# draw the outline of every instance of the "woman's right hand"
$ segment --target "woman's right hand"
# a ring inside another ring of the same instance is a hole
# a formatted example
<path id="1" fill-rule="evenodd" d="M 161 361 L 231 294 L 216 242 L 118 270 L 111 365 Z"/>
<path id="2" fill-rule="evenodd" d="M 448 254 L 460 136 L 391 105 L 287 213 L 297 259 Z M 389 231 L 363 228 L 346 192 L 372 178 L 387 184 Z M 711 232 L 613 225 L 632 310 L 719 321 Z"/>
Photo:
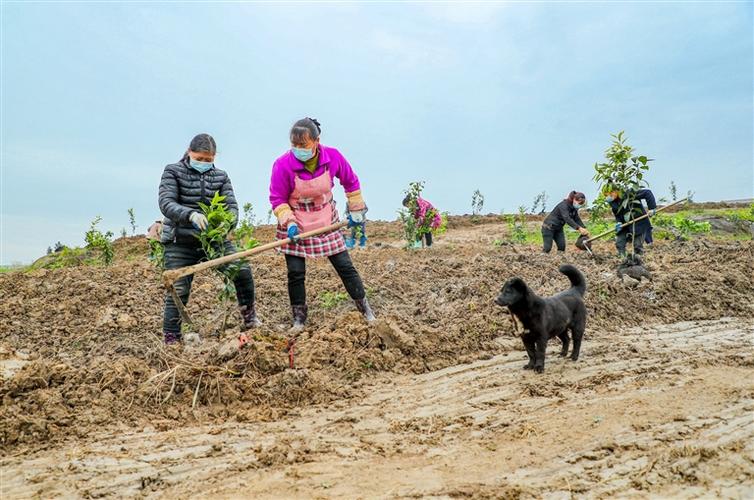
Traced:
<path id="1" fill-rule="evenodd" d="M 298 236 L 300 232 L 299 229 L 298 225 L 295 223 L 290 223 L 288 226 L 287 230 L 287 234 L 288 238 L 292 240 L 295 244 L 297 242 L 299 238 Z"/>
<path id="2" fill-rule="evenodd" d="M 584 236 L 589 236 L 590 233 L 589 232 L 585 227 L 580 227 L 578 230 L 579 233 Z"/>

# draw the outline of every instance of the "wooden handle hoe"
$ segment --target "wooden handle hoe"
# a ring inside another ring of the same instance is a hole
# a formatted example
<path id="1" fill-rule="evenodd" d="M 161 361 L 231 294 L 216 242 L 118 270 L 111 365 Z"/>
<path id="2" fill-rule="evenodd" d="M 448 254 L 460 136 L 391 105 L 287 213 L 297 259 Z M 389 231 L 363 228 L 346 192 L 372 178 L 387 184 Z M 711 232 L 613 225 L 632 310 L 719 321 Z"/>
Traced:
<path id="1" fill-rule="evenodd" d="M 616 232 L 614 228 L 609 230 L 588 239 L 583 242 L 585 246 L 586 245 L 591 242 Z M 651 217 L 649 213 L 643 215 L 625 223 L 621 224 L 621 229 L 635 223 L 640 220 Z M 655 213 L 662 211 L 686 201 L 688 201 L 688 198 L 684 198 L 663 207 L 656 209 Z"/>
<path id="2" fill-rule="evenodd" d="M 293 243 L 293 239 L 289 239 L 279 240 L 246 250 L 214 259 L 194 265 L 176 269 L 164 271 L 162 276 L 163 282 L 166 287 L 171 286 L 176 281 L 181 278 L 201 271 L 219 266 L 231 262 L 277 248 L 289 243 Z M 348 221 L 343 221 L 338 223 L 300 234 L 297 238 L 303 239 L 340 229 L 348 225 Z"/>
<path id="3" fill-rule="evenodd" d="M 237 260 L 242 259 L 277 248 L 289 243 L 293 243 L 293 238 L 279 240 L 246 250 L 214 259 L 194 265 L 170 270 L 163 271 L 162 279 L 165 286 L 172 295 L 183 320 L 187 323 L 191 324 L 192 322 L 182 302 L 175 291 L 174 284 L 180 278 L 208 269 L 220 266 Z M 349 224 L 347 220 L 301 234 L 296 239 L 302 239 L 341 229 Z"/>

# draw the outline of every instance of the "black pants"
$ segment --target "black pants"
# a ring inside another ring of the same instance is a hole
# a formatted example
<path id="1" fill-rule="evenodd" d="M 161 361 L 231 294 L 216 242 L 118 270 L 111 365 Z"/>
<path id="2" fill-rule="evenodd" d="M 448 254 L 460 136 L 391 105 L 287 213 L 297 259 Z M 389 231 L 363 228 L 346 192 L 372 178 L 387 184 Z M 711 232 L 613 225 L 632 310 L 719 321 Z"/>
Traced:
<path id="1" fill-rule="evenodd" d="M 208 259 L 200 246 L 176 243 L 167 243 L 164 250 L 165 269 L 174 269 L 195 264 Z M 238 301 L 239 305 L 247 306 L 253 304 L 255 295 L 253 278 L 250 266 L 247 261 L 242 261 L 240 269 L 234 281 Z M 181 333 L 181 317 L 171 293 L 166 293 L 164 310 L 163 327 L 164 332 L 173 333 Z M 177 294 L 184 304 L 188 303 L 193 278 L 192 274 L 177 280 L 174 285 Z M 224 251 L 226 255 L 237 251 L 233 243 L 227 240 L 224 244 Z"/>
<path id="2" fill-rule="evenodd" d="M 543 249 L 545 253 L 550 253 L 554 241 L 557 247 L 557 250 L 562 252 L 566 250 L 566 240 L 563 228 L 558 230 L 554 230 L 544 227 L 543 227 L 541 231 L 543 238 Z"/>
<path id="3" fill-rule="evenodd" d="M 628 241 L 632 239 L 633 243 L 634 253 L 639 255 L 643 253 L 643 247 L 646 237 L 645 231 L 638 231 L 634 234 L 628 231 L 624 231 L 616 234 L 616 245 L 619 255 L 625 255 Z"/>
<path id="4" fill-rule="evenodd" d="M 423 238 L 426 246 L 428 247 L 432 246 L 433 240 L 432 232 L 427 232 L 422 234 L 421 234 L 417 237 L 417 241 L 421 242 Z"/>
<path id="5" fill-rule="evenodd" d="M 350 297 L 355 300 L 359 300 L 365 298 L 365 292 L 362 281 L 358 272 L 354 267 L 348 252 L 345 251 L 329 257 L 331 263 L 340 277 Z M 295 256 L 285 254 L 288 273 L 288 289 L 291 305 L 304 305 L 306 301 L 305 279 L 306 271 L 306 258 Z"/>

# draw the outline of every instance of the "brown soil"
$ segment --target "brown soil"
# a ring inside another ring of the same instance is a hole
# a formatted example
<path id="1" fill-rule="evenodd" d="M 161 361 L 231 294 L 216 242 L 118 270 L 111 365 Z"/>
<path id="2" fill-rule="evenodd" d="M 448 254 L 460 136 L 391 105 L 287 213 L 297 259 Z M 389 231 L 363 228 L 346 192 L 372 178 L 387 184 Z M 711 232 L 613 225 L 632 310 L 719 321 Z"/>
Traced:
<path id="1" fill-rule="evenodd" d="M 399 231 L 393 223 L 373 223 L 370 249 L 353 253 L 381 322 L 369 327 L 346 300 L 326 310 L 321 294 L 343 290 L 327 261 L 310 265 L 308 276 L 312 323 L 297 341 L 296 370 L 289 370 L 285 346 L 289 316 L 283 259 L 273 253 L 253 259 L 260 315 L 265 322 L 251 344 L 227 360 L 217 350 L 238 334 L 239 315 L 232 309 L 226 331 L 219 332 L 223 313 L 215 297 L 220 281 L 208 273 L 196 277 L 190 309 L 204 340 L 200 345 L 165 349 L 160 338 L 163 293 L 157 271 L 145 261 L 146 243 L 140 238 L 119 241 L 116 264 L 108 268 L 90 266 L 0 275 L 1 458 L 3 497 L 70 495 L 231 496 L 247 493 L 270 497 L 313 496 L 422 496 L 525 497 L 560 492 L 592 495 L 745 496 L 754 483 L 754 362 L 754 245 L 750 242 L 658 242 L 644 259 L 653 281 L 618 280 L 610 243 L 596 244 L 597 260 L 573 250 L 565 256 L 543 255 L 531 246 L 492 246 L 505 224 L 489 221 L 454 227 L 429 251 L 405 252 L 391 236 Z M 582 360 L 574 364 L 550 355 L 544 376 L 522 372 L 524 353 L 509 316 L 491 302 L 504 280 L 516 274 L 545 296 L 567 287 L 567 279 L 556 271 L 564 260 L 573 263 L 587 275 L 589 320 Z"/>

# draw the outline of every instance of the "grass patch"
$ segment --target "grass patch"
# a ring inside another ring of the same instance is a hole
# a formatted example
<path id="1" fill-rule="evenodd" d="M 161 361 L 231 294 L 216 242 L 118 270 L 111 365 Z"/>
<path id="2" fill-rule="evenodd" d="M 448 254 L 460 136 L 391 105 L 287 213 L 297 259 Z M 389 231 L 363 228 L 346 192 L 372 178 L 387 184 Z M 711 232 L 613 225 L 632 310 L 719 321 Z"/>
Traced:
<path id="1" fill-rule="evenodd" d="M 321 305 L 324 309 L 332 309 L 345 302 L 349 299 L 348 293 L 342 292 L 335 292 L 325 291 L 320 294 L 318 298 Z"/>
<path id="2" fill-rule="evenodd" d="M 24 271 L 26 268 L 26 266 L 20 265 L 7 265 L 3 266 L 0 266 L 0 274 L 15 272 Z"/>

